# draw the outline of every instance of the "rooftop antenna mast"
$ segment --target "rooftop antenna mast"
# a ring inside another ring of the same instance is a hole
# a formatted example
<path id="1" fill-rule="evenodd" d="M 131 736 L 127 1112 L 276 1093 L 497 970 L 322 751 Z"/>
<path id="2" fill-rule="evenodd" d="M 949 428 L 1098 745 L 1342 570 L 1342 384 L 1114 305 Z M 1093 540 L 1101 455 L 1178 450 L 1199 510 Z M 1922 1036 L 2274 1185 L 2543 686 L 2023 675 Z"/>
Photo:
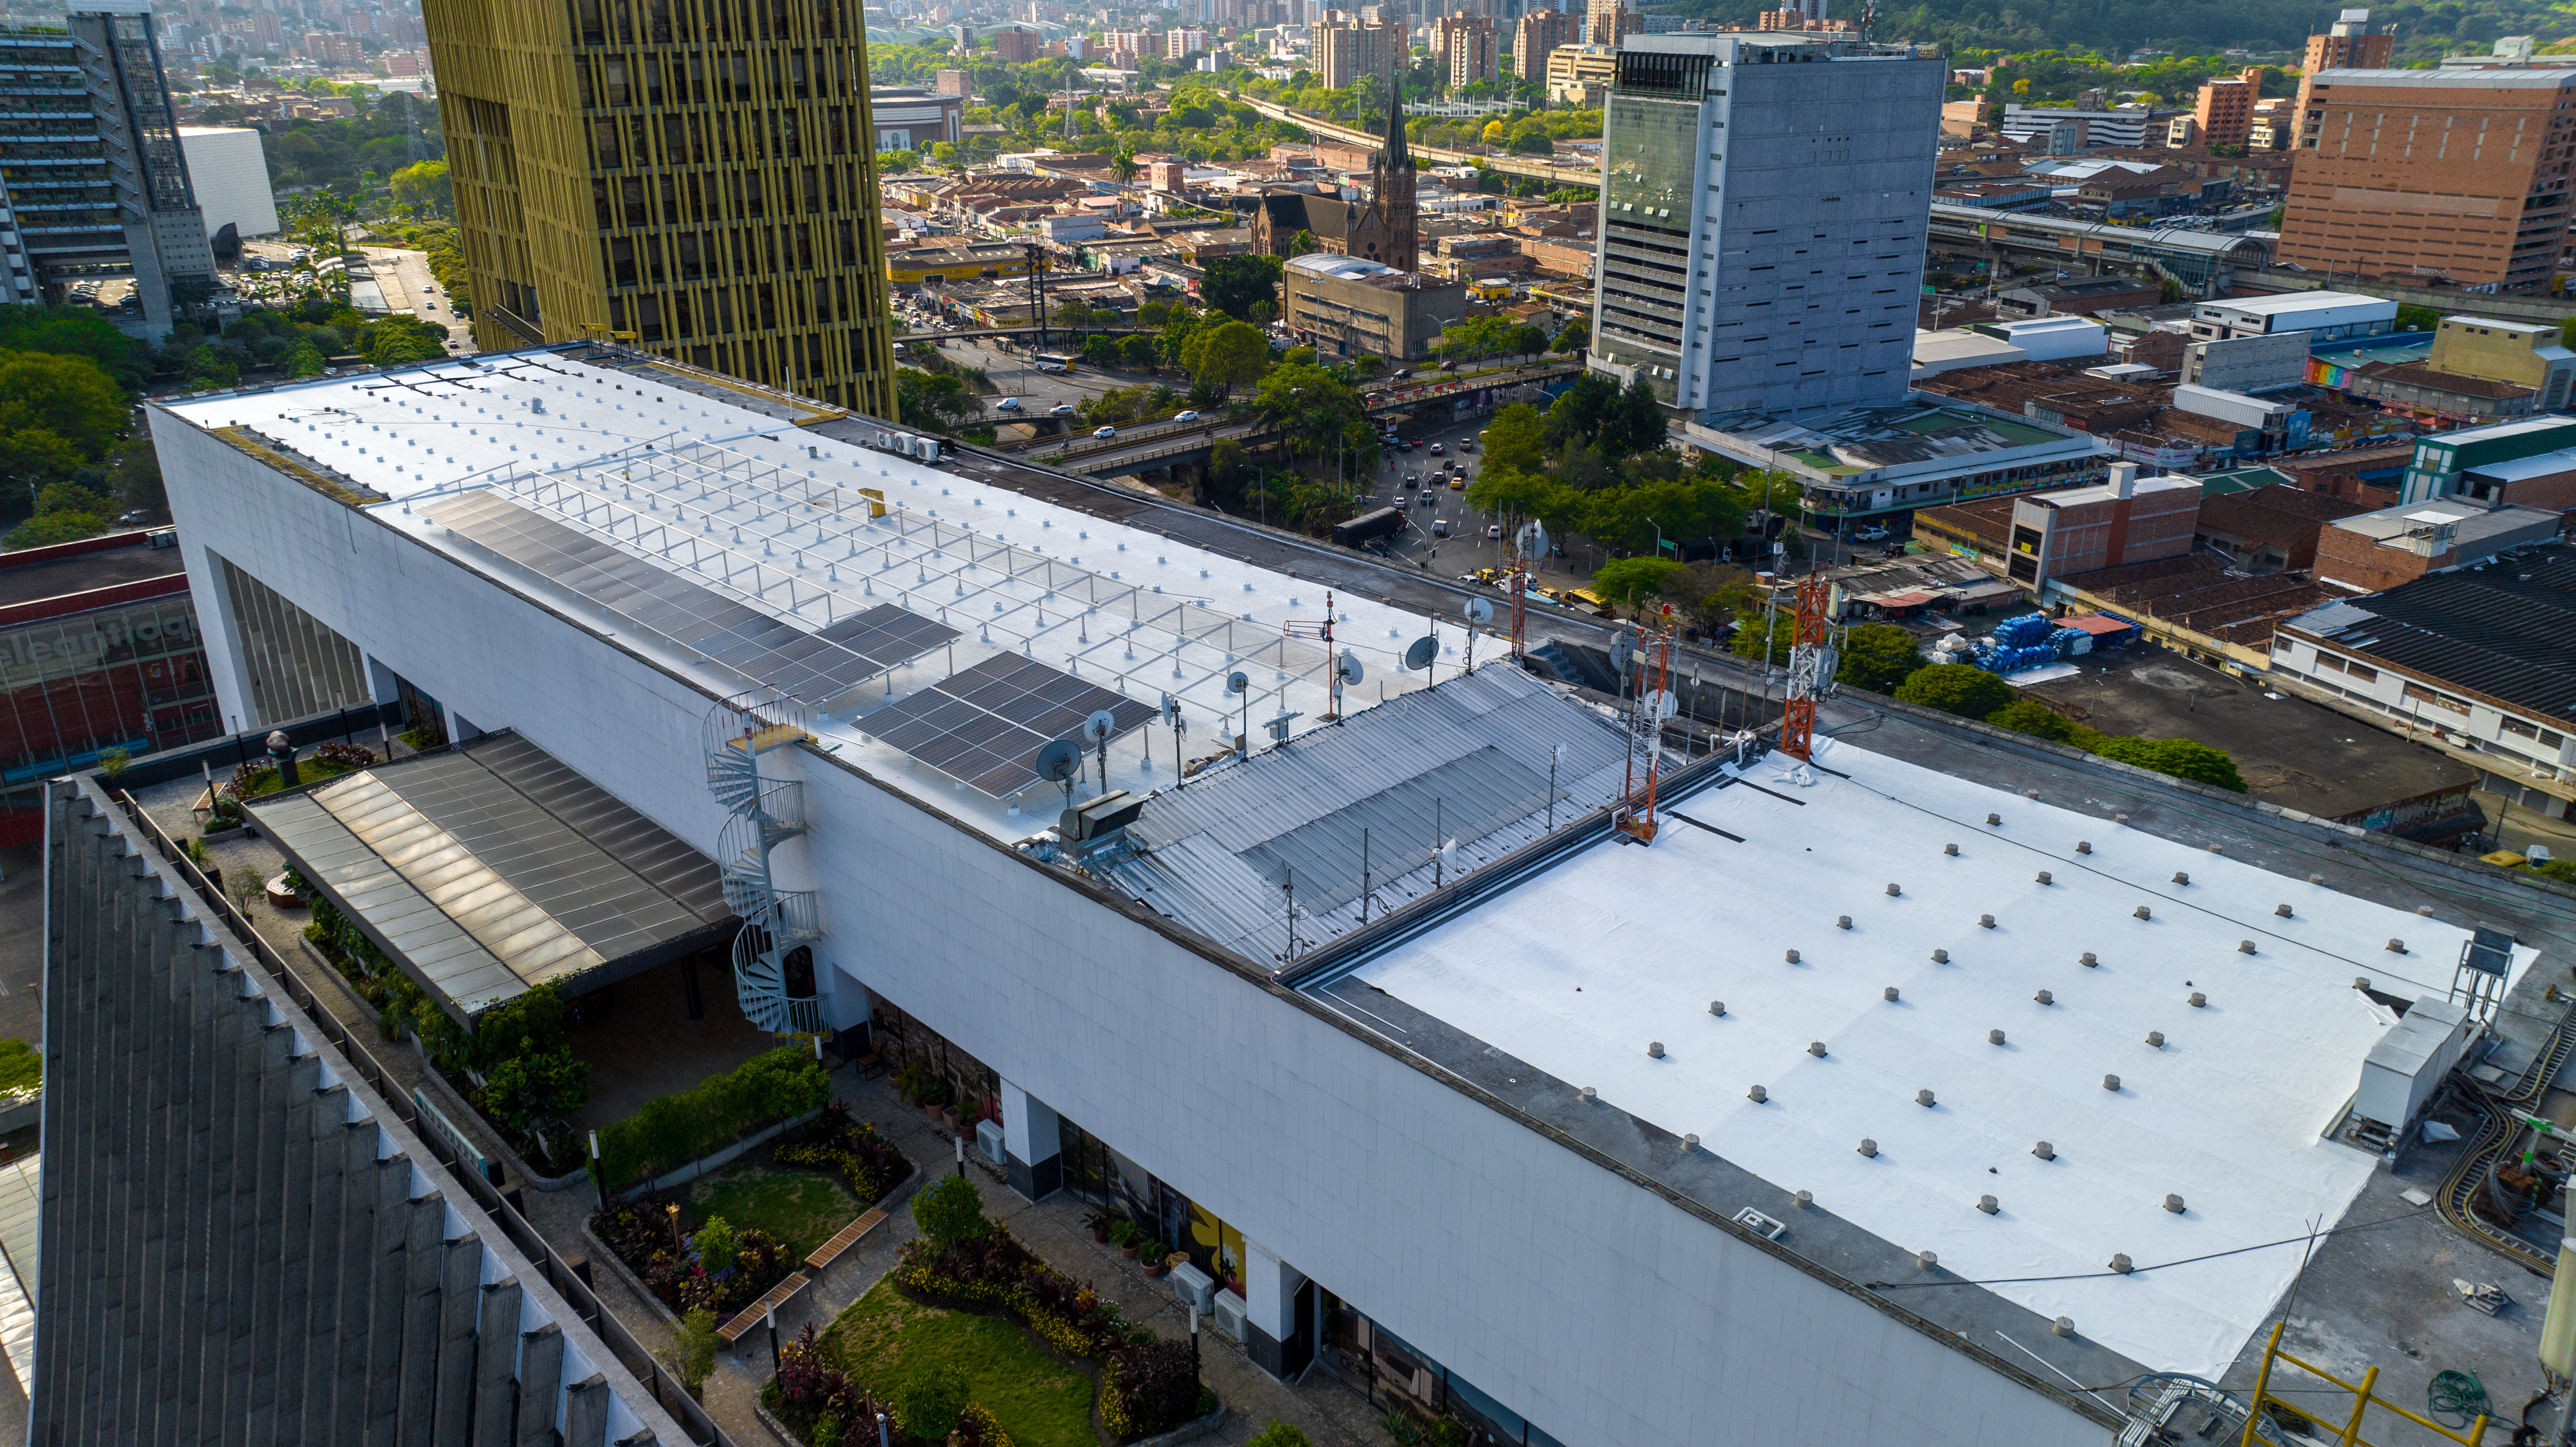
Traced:
<path id="1" fill-rule="evenodd" d="M 1672 685 L 1673 609 L 1665 603 L 1657 616 L 1642 621 L 1636 649 L 1637 671 L 1628 721 L 1631 736 L 1622 805 L 1614 826 L 1642 843 L 1652 843 L 1658 828 L 1655 812 L 1660 776 L 1661 749 L 1660 740 L 1663 723 L 1677 711 Z M 1644 630 L 1654 629 L 1650 638 Z"/>
<path id="2" fill-rule="evenodd" d="M 1821 573 L 1811 573 L 1797 582 L 1793 640 L 1786 688 L 1780 749 L 1783 753 L 1805 762 L 1812 758 L 1816 700 L 1834 674 L 1834 652 L 1828 645 L 1830 586 Z"/>
<path id="3" fill-rule="evenodd" d="M 1340 718 L 1345 672 L 1357 673 L 1357 661 L 1338 659 L 1333 653 L 1335 611 L 1335 594 L 1328 587 L 1323 619 L 1319 621 L 1291 619 L 1283 623 L 1283 637 L 1317 639 L 1323 643 L 1328 665 L 1328 706 L 1322 718 L 1328 722 Z"/>
<path id="4" fill-rule="evenodd" d="M 1545 557 L 1548 541 L 1543 525 L 1534 518 L 1523 524 L 1514 534 L 1514 553 L 1507 583 L 1510 602 L 1509 625 L 1512 657 L 1517 660 L 1525 656 L 1527 611 L 1526 596 L 1533 580 L 1533 557 Z"/>

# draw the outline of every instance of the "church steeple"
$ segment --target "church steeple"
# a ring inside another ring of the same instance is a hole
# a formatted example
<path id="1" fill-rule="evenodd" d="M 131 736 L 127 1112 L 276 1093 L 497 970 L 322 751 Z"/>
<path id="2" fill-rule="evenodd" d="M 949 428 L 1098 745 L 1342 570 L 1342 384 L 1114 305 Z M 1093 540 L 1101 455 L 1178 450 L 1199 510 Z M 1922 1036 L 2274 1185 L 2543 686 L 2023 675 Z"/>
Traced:
<path id="1" fill-rule="evenodd" d="M 1390 89 L 1389 111 L 1386 124 L 1384 149 L 1385 162 L 1389 169 L 1401 168 L 1411 169 L 1402 113 L 1402 74 L 1400 69 L 1392 79 Z"/>
<path id="2" fill-rule="evenodd" d="M 1402 69 L 1390 77 L 1390 99 L 1383 147 L 1373 163 L 1371 207 L 1387 238 L 1383 263 L 1408 273 L 1418 270 L 1419 258 L 1415 171 L 1410 159 L 1402 109 Z"/>

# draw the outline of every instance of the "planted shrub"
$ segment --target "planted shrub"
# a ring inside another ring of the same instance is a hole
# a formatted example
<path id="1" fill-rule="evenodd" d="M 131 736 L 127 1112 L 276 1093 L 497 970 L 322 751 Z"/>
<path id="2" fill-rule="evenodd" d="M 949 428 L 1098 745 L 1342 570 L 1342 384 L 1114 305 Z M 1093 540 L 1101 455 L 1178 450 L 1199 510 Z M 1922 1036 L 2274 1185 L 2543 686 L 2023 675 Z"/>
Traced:
<path id="1" fill-rule="evenodd" d="M 968 1401 L 968 1384 L 962 1372 L 946 1363 L 931 1363 L 915 1369 L 892 1393 L 895 1421 L 910 1436 L 932 1442 L 940 1441 L 955 1429 Z"/>
<path id="2" fill-rule="evenodd" d="M 830 1098 L 830 1081 L 818 1062 L 802 1049 L 789 1045 L 776 1048 L 727 1073 L 709 1078 L 692 1089 L 652 1101 L 632 1117 L 601 1130 L 601 1160 L 611 1182 L 629 1182 L 655 1176 L 712 1152 L 753 1129 L 818 1108 Z"/>
<path id="3" fill-rule="evenodd" d="M 591 1231 L 634 1271 L 652 1293 L 677 1313 L 703 1308 L 726 1319 L 758 1299 L 792 1271 L 797 1263 L 784 1244 L 757 1227 L 727 1227 L 710 1242 L 706 1228 L 720 1224 L 712 1220 L 700 1227 L 684 1249 L 674 1250 L 666 1215 L 660 1206 L 615 1206 L 590 1217 Z M 729 1264 L 712 1268 L 706 1258 L 710 1246 Z"/>
<path id="4" fill-rule="evenodd" d="M 861 1424 L 871 1424 L 881 1406 L 827 1360 L 814 1324 L 809 1321 L 797 1338 L 781 1346 L 778 1372 L 762 1389 L 762 1402 L 804 1440 L 821 1444 L 863 1442 L 873 1447 L 876 1435 Z M 840 1438 L 827 1438 L 818 1429 L 827 1421 L 848 1424 Z"/>
<path id="5" fill-rule="evenodd" d="M 910 1209 L 923 1237 L 938 1248 L 946 1248 L 989 1235 L 996 1225 L 982 1213 L 980 1193 L 972 1181 L 962 1175 L 945 1175 L 916 1193 Z"/>
<path id="6" fill-rule="evenodd" d="M 877 1134 L 872 1124 L 856 1121 L 845 1104 L 836 1100 L 825 1103 L 819 1117 L 806 1132 L 804 1141 L 778 1146 L 774 1156 L 780 1164 L 841 1173 L 860 1202 L 872 1205 L 912 1170 L 909 1162 L 897 1149 Z"/>
<path id="7" fill-rule="evenodd" d="M 1100 1406 L 1104 1423 L 1124 1442 L 1174 1429 L 1199 1415 L 1201 1389 L 1187 1342 L 1154 1340 L 1124 1348 L 1112 1354 L 1105 1370 Z"/>

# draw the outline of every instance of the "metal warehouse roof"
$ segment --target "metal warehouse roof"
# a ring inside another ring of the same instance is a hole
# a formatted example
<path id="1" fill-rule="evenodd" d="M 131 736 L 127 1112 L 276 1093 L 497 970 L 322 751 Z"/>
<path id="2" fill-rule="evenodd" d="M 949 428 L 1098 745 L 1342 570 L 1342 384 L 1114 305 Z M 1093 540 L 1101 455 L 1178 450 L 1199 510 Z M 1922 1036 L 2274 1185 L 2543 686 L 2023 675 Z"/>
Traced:
<path id="1" fill-rule="evenodd" d="M 382 765 L 304 792 L 256 802 L 250 808 L 264 831 L 315 886 L 453 1014 L 467 1019 L 542 982 L 562 982 L 571 992 L 594 989 L 725 937 L 733 928 L 714 863 L 521 737 L 500 733 L 420 758 Z"/>
<path id="2" fill-rule="evenodd" d="M 1143 848 L 1108 871 L 1118 884 L 1164 914 L 1249 957 L 1289 964 L 1287 884 L 1294 883 L 1300 951 L 1347 932 L 1361 920 L 1364 871 L 1375 916 L 1422 894 L 1438 869 L 1452 879 L 1543 834 L 1549 817 L 1552 750 L 1563 744 L 1567 757 L 1553 770 L 1555 823 L 1565 824 L 1611 802 L 1623 788 L 1627 738 L 1590 706 L 1564 697 L 1505 660 L 1349 716 L 1343 723 L 1154 796 L 1128 832 Z M 1451 853 L 1435 864 L 1434 850 L 1445 843 Z"/>
<path id="3" fill-rule="evenodd" d="M 2576 551 L 2554 546 L 2519 564 L 2504 558 L 2491 565 L 2429 575 L 2382 593 L 2338 602 L 2290 621 L 2293 627 L 2328 640 L 2339 650 L 2385 661 L 2429 678 L 2562 722 L 2576 723 Z"/>

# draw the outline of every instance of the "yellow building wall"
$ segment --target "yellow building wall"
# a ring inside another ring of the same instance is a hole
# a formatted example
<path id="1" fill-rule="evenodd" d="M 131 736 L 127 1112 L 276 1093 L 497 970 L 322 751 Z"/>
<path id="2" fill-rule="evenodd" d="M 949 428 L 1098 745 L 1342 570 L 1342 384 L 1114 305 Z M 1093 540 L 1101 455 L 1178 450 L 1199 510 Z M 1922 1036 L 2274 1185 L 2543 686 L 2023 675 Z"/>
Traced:
<path id="1" fill-rule="evenodd" d="M 423 0 L 480 345 L 491 349 L 582 338 L 591 327 L 634 332 L 649 352 L 891 419 L 895 416 L 892 341 L 865 42 L 859 0 Z"/>
<path id="2" fill-rule="evenodd" d="M 2535 347 L 2557 345 L 2555 332 L 2527 333 L 2478 319 L 2446 318 L 2439 324 L 2427 364 L 2436 371 L 2537 389 L 2546 381 L 2547 361 L 2534 355 Z"/>

